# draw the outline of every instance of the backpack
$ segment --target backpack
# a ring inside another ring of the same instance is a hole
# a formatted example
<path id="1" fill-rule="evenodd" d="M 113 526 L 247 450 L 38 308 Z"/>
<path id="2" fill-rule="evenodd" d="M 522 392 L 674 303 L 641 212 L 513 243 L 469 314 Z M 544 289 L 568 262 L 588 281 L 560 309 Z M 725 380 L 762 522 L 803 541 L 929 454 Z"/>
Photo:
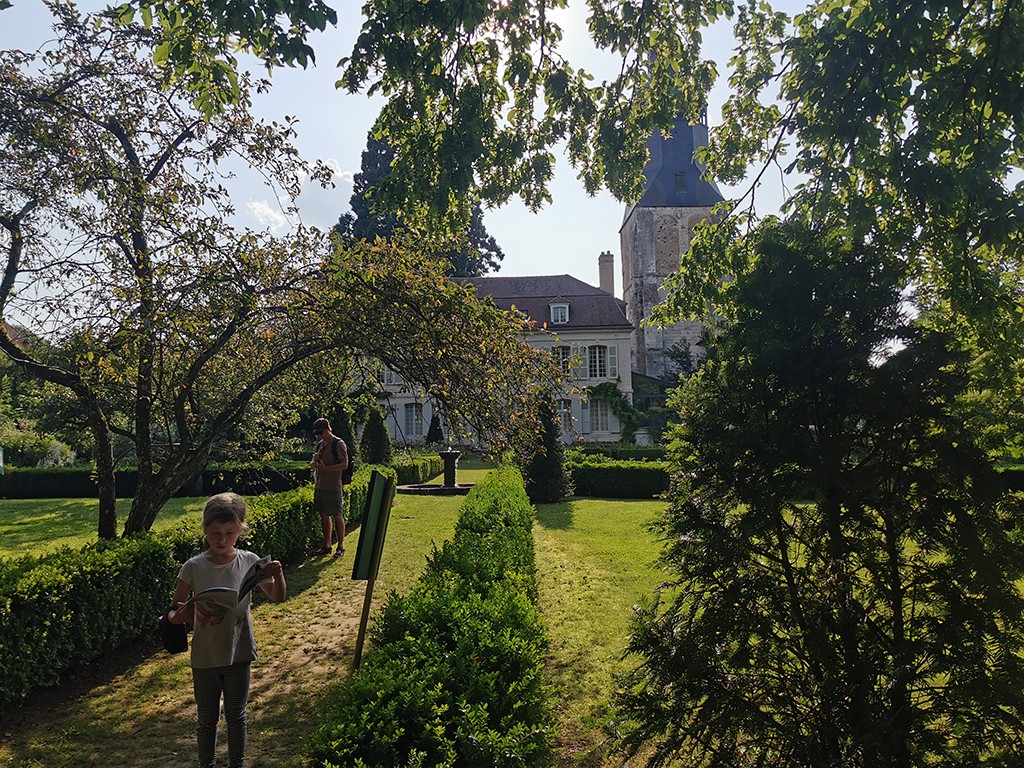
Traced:
<path id="1" fill-rule="evenodd" d="M 340 462 L 340 455 L 338 451 L 338 443 L 345 445 L 348 462 L 347 468 L 341 471 L 341 480 L 343 485 L 349 485 L 352 481 L 356 463 L 351 450 L 342 438 L 335 436 L 335 440 L 332 444 L 332 449 L 336 460 Z"/>

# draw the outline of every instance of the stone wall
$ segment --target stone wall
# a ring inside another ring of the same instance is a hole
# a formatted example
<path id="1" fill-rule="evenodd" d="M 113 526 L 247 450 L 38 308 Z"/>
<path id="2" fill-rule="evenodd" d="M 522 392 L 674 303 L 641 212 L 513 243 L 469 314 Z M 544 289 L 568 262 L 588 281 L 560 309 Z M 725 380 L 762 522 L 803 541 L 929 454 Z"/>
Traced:
<path id="1" fill-rule="evenodd" d="M 710 207 L 679 207 L 645 208 L 637 206 L 628 212 L 620 232 L 623 281 L 623 298 L 627 305 L 627 317 L 635 326 L 632 348 L 632 369 L 640 373 L 657 378 L 665 378 L 675 372 L 675 364 L 664 355 L 674 345 L 685 341 L 698 359 L 704 354 L 700 344 L 704 328 L 698 321 L 684 321 L 662 329 L 642 323 L 649 318 L 653 307 L 666 297 L 662 286 L 664 279 L 679 269 L 679 256 L 690 248 L 695 227 L 710 215 Z"/>

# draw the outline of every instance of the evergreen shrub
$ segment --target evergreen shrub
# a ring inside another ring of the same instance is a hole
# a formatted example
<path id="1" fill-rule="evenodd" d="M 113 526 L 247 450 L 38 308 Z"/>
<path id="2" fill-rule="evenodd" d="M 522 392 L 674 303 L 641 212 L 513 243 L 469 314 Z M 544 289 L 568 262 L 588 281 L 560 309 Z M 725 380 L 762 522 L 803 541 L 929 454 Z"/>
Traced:
<path id="1" fill-rule="evenodd" d="M 153 536 L 144 536 L 94 544 L 77 551 L 68 548 L 42 558 L 27 558 L 1 566 L 4 574 L 0 581 L 0 712 L 38 687 L 58 684 L 62 675 L 154 630 L 156 617 L 166 606 L 180 566 L 173 558 L 171 548 Z"/>
<path id="2" fill-rule="evenodd" d="M 412 456 L 404 454 L 394 458 L 391 465 L 397 473 L 397 483 L 401 485 L 425 483 L 443 473 L 443 462 L 439 455 L 432 455 Z"/>
<path id="3" fill-rule="evenodd" d="M 439 446 L 443 442 L 444 438 L 439 416 L 436 411 L 432 415 L 431 419 L 425 439 L 425 443 L 429 445 Z"/>
<path id="4" fill-rule="evenodd" d="M 373 647 L 360 670 L 345 680 L 322 704 L 322 725 L 310 740 L 310 754 L 317 765 L 351 765 L 378 766 L 433 765 L 550 766 L 551 717 L 543 692 L 542 666 L 546 637 L 537 606 L 532 532 L 533 512 L 518 471 L 506 467 L 494 471 L 465 498 L 452 540 L 429 558 L 425 572 L 407 596 L 390 595 L 371 636 Z"/>
<path id="5" fill-rule="evenodd" d="M 378 464 L 389 465 L 393 459 L 393 445 L 382 415 L 377 409 L 371 409 L 367 423 L 363 430 L 360 440 L 360 455 L 363 461 L 368 464 Z"/>
<path id="6" fill-rule="evenodd" d="M 582 455 L 593 456 L 603 456 L 614 459 L 627 460 L 649 460 L 660 461 L 665 459 L 666 453 L 664 447 L 615 444 L 585 444 L 568 449 L 567 454 L 571 459 Z"/>
<path id="7" fill-rule="evenodd" d="M 526 491 L 532 503 L 555 503 L 572 493 L 572 483 L 566 467 L 565 448 L 562 442 L 561 430 L 556 418 L 554 403 L 549 401 L 542 404 L 540 411 L 541 431 L 535 452 L 525 460 L 524 474 Z"/>
<path id="8" fill-rule="evenodd" d="M 225 491 L 233 491 L 246 496 L 287 491 L 311 482 L 311 473 L 308 460 L 280 462 L 232 462 L 211 465 L 203 471 L 202 495 L 211 495 Z M 0 476 L 0 498 L 88 498 L 97 496 L 97 487 L 92 466 L 79 465 L 53 468 L 8 468 L 5 474 Z M 137 489 L 137 470 L 130 468 L 117 470 L 115 477 L 117 498 L 132 498 Z"/>

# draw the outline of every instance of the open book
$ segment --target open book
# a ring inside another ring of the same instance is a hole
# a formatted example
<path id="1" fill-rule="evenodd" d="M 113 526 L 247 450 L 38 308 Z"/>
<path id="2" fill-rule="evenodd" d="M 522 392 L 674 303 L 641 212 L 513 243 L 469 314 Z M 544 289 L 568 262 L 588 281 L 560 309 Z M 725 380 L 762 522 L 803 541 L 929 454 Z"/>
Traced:
<path id="1" fill-rule="evenodd" d="M 263 569 L 271 562 L 271 556 L 264 556 L 250 567 L 243 578 L 240 586 L 237 590 L 227 587 L 211 587 L 192 595 L 181 607 L 185 607 L 197 601 L 204 601 L 212 598 L 218 602 L 224 604 L 236 605 L 258 585 L 273 578 L 262 574 Z"/>

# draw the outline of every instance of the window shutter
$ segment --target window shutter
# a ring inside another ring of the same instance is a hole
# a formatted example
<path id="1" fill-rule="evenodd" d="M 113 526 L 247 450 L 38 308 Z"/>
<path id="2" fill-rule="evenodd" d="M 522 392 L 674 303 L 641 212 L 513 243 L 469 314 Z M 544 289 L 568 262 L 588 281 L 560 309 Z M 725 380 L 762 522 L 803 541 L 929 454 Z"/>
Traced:
<path id="1" fill-rule="evenodd" d="M 588 347 L 575 344 L 572 348 L 573 362 L 572 374 L 574 379 L 584 379 L 588 378 Z"/>
<path id="2" fill-rule="evenodd" d="M 618 377 L 617 346 L 613 344 L 607 347 L 608 363 L 608 377 L 614 379 Z"/>
<path id="3" fill-rule="evenodd" d="M 589 402 L 585 400 L 581 402 L 581 417 L 580 422 L 581 432 L 588 435 L 591 431 Z"/>

